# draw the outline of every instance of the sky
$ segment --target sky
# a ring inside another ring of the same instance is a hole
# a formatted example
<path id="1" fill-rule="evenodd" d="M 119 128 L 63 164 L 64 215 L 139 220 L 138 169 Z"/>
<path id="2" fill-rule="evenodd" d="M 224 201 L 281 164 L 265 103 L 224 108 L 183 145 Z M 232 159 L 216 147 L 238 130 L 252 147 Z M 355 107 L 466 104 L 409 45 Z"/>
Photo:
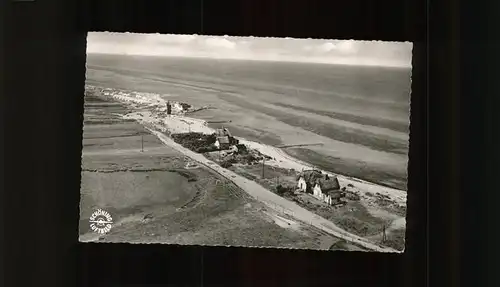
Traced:
<path id="1" fill-rule="evenodd" d="M 100 32 L 89 32 L 87 39 L 87 53 L 154 56 L 177 57 L 195 57 L 223 59 L 305 62 L 332 64 L 404 67 L 411 67 L 412 49 L 412 42 L 393 42 L 371 41 L 342 40 L 306 39 L 279 38 L 243 37 L 221 36 L 187 35 L 157 34 L 118 33 Z"/>

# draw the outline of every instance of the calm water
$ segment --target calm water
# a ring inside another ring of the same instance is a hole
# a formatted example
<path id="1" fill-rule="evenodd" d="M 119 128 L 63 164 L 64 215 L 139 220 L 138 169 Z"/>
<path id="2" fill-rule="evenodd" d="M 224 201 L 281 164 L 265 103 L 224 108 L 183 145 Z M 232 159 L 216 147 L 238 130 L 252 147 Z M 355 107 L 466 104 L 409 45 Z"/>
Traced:
<path id="1" fill-rule="evenodd" d="M 312 64 L 200 59 L 97 55 L 89 55 L 87 59 L 87 83 L 146 92 L 175 94 L 185 101 L 203 105 L 207 104 L 220 106 L 217 116 L 233 120 L 232 126 L 237 135 L 249 137 L 259 134 L 258 138 L 269 144 L 295 144 L 298 138 L 324 142 L 326 146 L 322 148 L 310 148 L 306 154 L 303 150 L 295 150 L 294 156 L 304 159 L 331 157 L 331 169 L 337 172 L 341 168 L 344 172 L 347 167 L 352 167 L 351 175 L 375 181 L 380 177 L 384 183 L 390 185 L 397 181 L 397 187 L 401 188 L 406 179 L 411 73 L 411 69 Z M 208 119 L 215 119 L 213 114 L 200 114 Z"/>

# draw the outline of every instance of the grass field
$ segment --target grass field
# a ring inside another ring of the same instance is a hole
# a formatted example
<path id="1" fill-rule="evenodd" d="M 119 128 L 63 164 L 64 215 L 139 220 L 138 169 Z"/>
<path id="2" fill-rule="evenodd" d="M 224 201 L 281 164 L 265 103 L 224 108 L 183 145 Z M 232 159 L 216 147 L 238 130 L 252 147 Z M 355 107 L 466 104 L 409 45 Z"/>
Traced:
<path id="1" fill-rule="evenodd" d="M 136 122 L 121 120 L 120 114 L 129 112 L 125 106 L 93 96 L 86 96 L 85 119 L 82 162 L 82 174 L 80 212 L 80 239 L 95 236 L 89 229 L 89 218 L 92 212 L 99 208 L 106 210 L 113 216 L 113 229 L 99 240 L 106 242 L 157 243 L 212 245 L 251 246 L 319 249 L 327 249 L 338 240 L 308 226 L 289 225 L 278 223 L 274 217 L 269 215 L 270 211 L 230 183 L 202 167 L 189 168 L 191 161 L 177 152 L 165 146 Z"/>
<path id="2" fill-rule="evenodd" d="M 405 216 L 405 211 L 394 210 L 389 204 L 376 199 L 368 201 L 365 199 L 358 201 L 353 201 L 347 200 L 347 204 L 340 206 L 330 206 L 308 194 L 293 194 L 289 194 L 281 195 L 295 202 L 301 206 L 330 221 L 347 231 L 363 237 L 373 237 L 381 233 L 384 225 L 387 225 L 391 220 L 400 216 Z M 291 187 L 296 186 L 296 172 L 265 165 L 263 174 L 262 172 L 262 165 L 233 165 L 230 169 L 239 174 L 249 179 L 257 182 L 271 191 L 276 192 L 276 186 L 279 184 Z M 404 229 L 389 234 L 388 238 L 390 246 L 399 250 L 404 249 Z M 375 214 L 371 213 L 368 209 L 379 211 Z M 343 246 L 348 243 L 344 242 L 338 246 Z"/>

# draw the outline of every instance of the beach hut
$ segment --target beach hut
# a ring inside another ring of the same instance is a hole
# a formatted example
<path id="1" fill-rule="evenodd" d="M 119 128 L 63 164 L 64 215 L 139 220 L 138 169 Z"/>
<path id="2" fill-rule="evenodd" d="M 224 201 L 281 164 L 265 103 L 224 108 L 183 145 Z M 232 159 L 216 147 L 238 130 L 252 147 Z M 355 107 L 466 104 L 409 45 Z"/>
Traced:
<path id="1" fill-rule="evenodd" d="M 218 149 L 222 150 L 227 149 L 230 147 L 230 141 L 228 136 L 218 136 L 216 139 L 215 145 Z"/>
<path id="2" fill-rule="evenodd" d="M 331 204 L 337 203 L 341 196 L 341 192 L 339 182 L 336 176 L 330 177 L 326 174 L 323 178 L 317 179 L 314 185 L 313 190 L 313 196 L 331 205 Z"/>

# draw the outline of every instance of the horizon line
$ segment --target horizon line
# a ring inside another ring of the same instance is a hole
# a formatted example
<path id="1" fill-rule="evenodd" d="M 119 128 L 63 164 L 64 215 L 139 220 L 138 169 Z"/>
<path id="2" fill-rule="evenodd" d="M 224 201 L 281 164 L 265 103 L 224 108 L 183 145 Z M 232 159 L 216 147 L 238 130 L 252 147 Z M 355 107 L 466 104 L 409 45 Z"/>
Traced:
<path id="1" fill-rule="evenodd" d="M 297 61 L 282 59 L 283 60 L 263 59 L 239 58 L 236 57 L 232 58 L 217 57 L 199 56 L 194 55 L 190 56 L 154 55 L 136 54 L 124 54 L 110 53 L 97 51 L 89 52 L 87 50 L 86 54 L 110 55 L 115 56 L 135 56 L 146 57 L 169 58 L 177 58 L 200 59 L 225 60 L 246 61 L 263 62 L 286 63 L 316 64 L 327 65 L 351 66 L 370 67 L 395 68 L 408 69 L 412 69 L 412 64 L 408 65 L 387 65 L 373 64 L 363 63 L 359 64 L 351 63 L 331 62 L 309 61 Z"/>

